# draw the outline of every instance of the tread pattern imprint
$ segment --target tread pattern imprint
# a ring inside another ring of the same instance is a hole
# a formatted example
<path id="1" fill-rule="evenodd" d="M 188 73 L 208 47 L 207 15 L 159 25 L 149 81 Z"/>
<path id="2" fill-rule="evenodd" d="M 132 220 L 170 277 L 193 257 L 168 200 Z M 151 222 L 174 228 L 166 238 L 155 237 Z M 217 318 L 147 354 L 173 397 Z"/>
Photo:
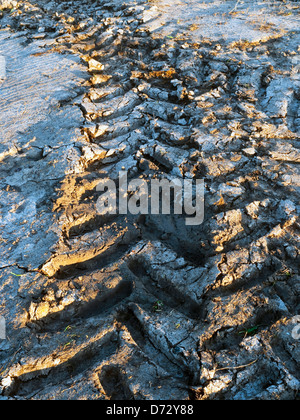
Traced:
<path id="1" fill-rule="evenodd" d="M 143 12 L 152 5 L 146 2 L 94 1 L 47 3 L 40 1 L 34 7 L 25 1 L 19 8 L 28 18 L 24 21 L 21 14 L 10 17 L 12 30 L 37 34 L 37 22 L 54 21 L 58 32 L 48 34 L 48 49 L 55 54 L 80 56 L 87 77 L 75 97 L 61 99 L 60 108 L 80 110 L 82 121 L 76 140 L 76 166 L 56 182 L 51 198 L 50 219 L 59 238 L 47 258 L 36 267 L 9 266 L 1 268 L 2 291 L 19 281 L 10 272 L 22 274 L 22 285 L 14 292 L 15 318 L 10 342 L 0 349 L 1 391 L 3 399 L 210 399 L 296 399 L 300 384 L 299 367 L 300 343 L 291 336 L 300 307 L 299 239 L 300 81 L 293 54 L 282 54 L 286 39 L 279 37 L 255 44 L 239 42 L 229 45 L 206 40 L 194 44 L 187 36 L 158 38 L 145 27 Z M 120 170 L 127 170 L 130 178 L 205 178 L 205 222 L 199 227 L 188 227 L 181 216 L 98 216 L 96 210 L 96 186 L 102 176 L 117 179 Z"/>

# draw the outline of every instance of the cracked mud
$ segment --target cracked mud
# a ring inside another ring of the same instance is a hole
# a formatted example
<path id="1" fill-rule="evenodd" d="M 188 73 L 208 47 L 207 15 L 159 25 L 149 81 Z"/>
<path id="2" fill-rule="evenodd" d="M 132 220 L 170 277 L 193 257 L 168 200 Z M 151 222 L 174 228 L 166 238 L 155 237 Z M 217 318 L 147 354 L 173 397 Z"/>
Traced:
<path id="1" fill-rule="evenodd" d="M 255 400 L 298 399 L 300 342 L 293 334 L 300 310 L 299 236 L 300 152 L 300 74 L 299 3 L 213 2 L 153 0 L 126 1 L 5 1 L 0 1 L 0 162 L 0 298 L 0 315 L 6 319 L 7 340 L 0 340 L 0 399 L 110 399 L 211 400 L 234 399 Z M 189 227 L 182 216 L 100 216 L 96 210 L 98 181 L 105 176 L 117 181 L 119 170 L 127 170 L 130 178 L 205 178 L 205 222 L 199 227 Z"/>

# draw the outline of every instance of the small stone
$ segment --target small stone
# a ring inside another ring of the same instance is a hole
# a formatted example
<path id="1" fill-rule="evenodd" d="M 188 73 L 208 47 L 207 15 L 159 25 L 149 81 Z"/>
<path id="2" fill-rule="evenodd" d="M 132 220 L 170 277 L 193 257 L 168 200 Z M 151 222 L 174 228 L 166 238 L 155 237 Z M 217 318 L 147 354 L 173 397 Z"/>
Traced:
<path id="1" fill-rule="evenodd" d="M 8 387 L 12 384 L 12 380 L 10 376 L 7 376 L 9 377 L 4 378 L 1 383 L 2 386 L 4 387 Z"/>
<path id="2" fill-rule="evenodd" d="M 243 149 L 243 154 L 249 157 L 252 157 L 256 155 L 256 151 L 254 147 L 249 147 L 251 148 L 247 148 Z"/>

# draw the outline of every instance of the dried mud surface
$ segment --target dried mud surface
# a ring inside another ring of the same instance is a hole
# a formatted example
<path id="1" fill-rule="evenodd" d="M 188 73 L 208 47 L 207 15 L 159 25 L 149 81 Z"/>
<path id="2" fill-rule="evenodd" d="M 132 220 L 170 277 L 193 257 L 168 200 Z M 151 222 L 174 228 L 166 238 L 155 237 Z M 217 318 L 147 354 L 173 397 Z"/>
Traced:
<path id="1" fill-rule="evenodd" d="M 208 15 L 200 23 L 182 12 L 177 22 L 166 1 L 41 1 L 3 1 L 0 13 L 0 56 L 6 57 L 6 77 L 0 84 L 0 166 L 0 313 L 7 321 L 7 340 L 0 340 L 0 399 L 110 399 L 211 400 L 234 399 L 255 400 L 298 399 L 300 342 L 292 336 L 300 310 L 299 235 L 300 154 L 299 143 L 300 121 L 300 51 L 298 3 L 262 3 L 257 21 L 254 11 L 246 23 L 254 28 L 247 38 L 230 29 L 231 19 L 245 31 L 244 23 L 248 3 L 226 2 L 227 9 L 222 11 L 224 36 L 217 36 Z M 185 226 L 185 218 L 177 216 L 98 216 L 96 210 L 97 184 L 102 176 L 116 180 L 121 169 L 127 170 L 130 178 L 204 178 L 206 193 L 205 222 L 199 227 Z M 201 12 L 200 3 L 215 7 L 217 2 L 193 2 L 197 17 Z M 188 7 L 187 2 L 174 2 L 175 7 Z M 261 20 L 264 10 L 268 10 L 268 18 Z"/>

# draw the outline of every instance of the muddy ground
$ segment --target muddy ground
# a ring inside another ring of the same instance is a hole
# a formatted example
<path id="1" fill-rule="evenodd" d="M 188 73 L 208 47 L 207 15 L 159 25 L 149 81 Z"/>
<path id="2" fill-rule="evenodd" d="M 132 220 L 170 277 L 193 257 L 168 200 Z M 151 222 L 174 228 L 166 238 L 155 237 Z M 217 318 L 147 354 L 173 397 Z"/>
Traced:
<path id="1" fill-rule="evenodd" d="M 6 340 L 0 340 L 0 399 L 142 399 L 255 400 L 298 399 L 300 343 L 299 339 L 300 281 L 299 265 L 300 125 L 300 59 L 299 2 L 176 1 L 125 1 L 2 1 L 0 15 L 0 213 L 0 315 L 6 320 Z M 183 216 L 99 216 L 96 207 L 99 178 L 117 179 L 120 170 L 127 170 L 130 178 L 205 179 L 205 220 L 201 226 L 187 227 Z"/>

